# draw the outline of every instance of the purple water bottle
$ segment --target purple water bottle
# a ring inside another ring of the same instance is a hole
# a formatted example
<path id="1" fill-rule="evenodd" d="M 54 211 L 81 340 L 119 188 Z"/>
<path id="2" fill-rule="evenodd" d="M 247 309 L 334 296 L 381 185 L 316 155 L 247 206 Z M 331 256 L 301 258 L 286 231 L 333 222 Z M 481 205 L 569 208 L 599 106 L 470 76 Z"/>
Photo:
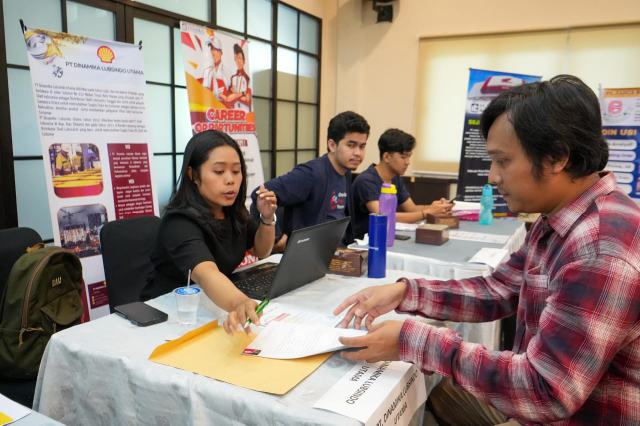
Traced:
<path id="1" fill-rule="evenodd" d="M 386 243 L 387 247 L 393 246 L 395 238 L 395 228 L 397 204 L 397 191 L 394 184 L 383 183 L 379 199 L 379 213 L 387 216 L 387 226 Z"/>

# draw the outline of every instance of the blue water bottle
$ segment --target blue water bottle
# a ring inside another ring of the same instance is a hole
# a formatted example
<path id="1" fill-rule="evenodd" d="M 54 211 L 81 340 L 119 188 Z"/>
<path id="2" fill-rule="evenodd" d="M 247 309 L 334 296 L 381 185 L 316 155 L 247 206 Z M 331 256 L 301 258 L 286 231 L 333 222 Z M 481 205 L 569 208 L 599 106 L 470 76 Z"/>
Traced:
<path id="1" fill-rule="evenodd" d="M 387 225 L 387 217 L 384 215 L 373 213 L 369 215 L 369 228 L 368 273 L 368 278 L 381 278 L 385 277 L 386 271 L 386 247 Z"/>
<path id="2" fill-rule="evenodd" d="M 386 243 L 387 247 L 392 247 L 394 243 L 395 237 L 396 209 L 397 211 L 397 190 L 394 184 L 382 183 L 381 192 L 379 198 L 379 213 L 387 216 L 387 230 Z"/>
<path id="3" fill-rule="evenodd" d="M 493 190 L 491 185 L 487 183 L 483 186 L 481 200 L 481 206 L 479 219 L 479 223 L 483 225 L 488 225 L 492 224 L 493 218 Z"/>

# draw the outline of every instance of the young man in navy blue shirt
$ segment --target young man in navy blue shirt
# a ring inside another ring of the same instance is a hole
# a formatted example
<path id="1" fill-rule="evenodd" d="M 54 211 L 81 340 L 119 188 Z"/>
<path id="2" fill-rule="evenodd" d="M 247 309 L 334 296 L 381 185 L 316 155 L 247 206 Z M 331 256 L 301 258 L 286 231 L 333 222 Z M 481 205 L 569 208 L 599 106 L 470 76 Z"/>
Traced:
<path id="1" fill-rule="evenodd" d="M 368 230 L 369 213 L 378 213 L 381 187 L 383 183 L 392 183 L 397 187 L 398 211 L 395 218 L 399 222 L 412 223 L 425 219 L 427 214 L 444 214 L 451 211 L 452 204 L 443 199 L 434 202 L 430 205 L 416 205 L 404 185 L 400 177 L 405 173 L 410 163 L 410 159 L 415 145 L 415 137 L 398 129 L 388 129 L 379 138 L 378 145 L 380 156 L 379 164 L 372 164 L 354 180 L 353 187 L 354 208 L 353 215 L 355 220 L 354 227 L 354 238 L 361 238 Z"/>
<path id="2" fill-rule="evenodd" d="M 328 128 L 327 154 L 299 165 L 289 172 L 265 183 L 265 188 L 276 193 L 279 207 L 284 207 L 284 216 L 278 219 L 282 221 L 282 232 L 288 236 L 293 230 L 310 226 L 330 220 L 351 216 L 351 223 L 344 236 L 343 243 L 347 244 L 353 241 L 353 231 L 354 219 L 352 209 L 353 204 L 351 192 L 351 172 L 357 169 L 363 160 L 370 127 L 363 117 L 353 111 L 346 111 L 337 115 L 330 120 Z M 252 194 L 254 205 L 258 196 L 257 189 Z"/>

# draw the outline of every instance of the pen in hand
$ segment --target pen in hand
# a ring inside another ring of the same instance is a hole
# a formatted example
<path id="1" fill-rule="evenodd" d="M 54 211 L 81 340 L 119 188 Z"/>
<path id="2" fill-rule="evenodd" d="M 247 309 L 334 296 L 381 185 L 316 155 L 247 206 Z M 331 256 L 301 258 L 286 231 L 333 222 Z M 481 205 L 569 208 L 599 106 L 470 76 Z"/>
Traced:
<path id="1" fill-rule="evenodd" d="M 269 302 L 269 299 L 265 299 L 261 301 L 256 308 L 256 315 L 259 315 L 264 309 Z M 243 328 L 247 328 L 252 322 L 250 318 L 248 318 L 245 323 L 243 327 Z"/>

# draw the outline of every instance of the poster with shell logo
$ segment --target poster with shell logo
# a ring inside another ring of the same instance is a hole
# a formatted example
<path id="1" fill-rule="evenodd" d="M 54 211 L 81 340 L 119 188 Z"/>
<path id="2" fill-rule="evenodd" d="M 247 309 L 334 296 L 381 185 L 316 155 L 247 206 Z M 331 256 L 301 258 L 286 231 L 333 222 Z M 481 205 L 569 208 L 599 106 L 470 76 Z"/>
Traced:
<path id="1" fill-rule="evenodd" d="M 105 279 L 99 237 L 102 226 L 109 221 L 147 215 L 158 215 L 158 206 L 152 186 L 150 140 L 145 104 L 145 83 L 142 53 L 139 46 L 25 27 L 24 32 L 41 141 L 52 225 L 55 243 L 76 253 L 81 259 L 85 283 L 85 300 L 86 314 L 92 319 L 109 313 L 107 286 Z"/>
<path id="2" fill-rule="evenodd" d="M 212 129 L 225 132 L 237 141 L 243 153 L 247 168 L 248 191 L 247 207 L 250 201 L 249 195 L 252 190 L 264 182 L 264 178 L 256 129 L 252 95 L 252 85 L 249 58 L 249 44 L 248 40 L 222 33 L 216 30 L 186 22 L 181 22 L 181 46 L 183 54 L 191 122 L 193 134 Z"/>
<path id="3" fill-rule="evenodd" d="M 603 135 L 609 145 L 609 160 L 605 169 L 614 173 L 618 186 L 621 190 L 640 203 L 640 88 L 609 88 L 601 90 L 601 111 L 603 123 Z"/>

